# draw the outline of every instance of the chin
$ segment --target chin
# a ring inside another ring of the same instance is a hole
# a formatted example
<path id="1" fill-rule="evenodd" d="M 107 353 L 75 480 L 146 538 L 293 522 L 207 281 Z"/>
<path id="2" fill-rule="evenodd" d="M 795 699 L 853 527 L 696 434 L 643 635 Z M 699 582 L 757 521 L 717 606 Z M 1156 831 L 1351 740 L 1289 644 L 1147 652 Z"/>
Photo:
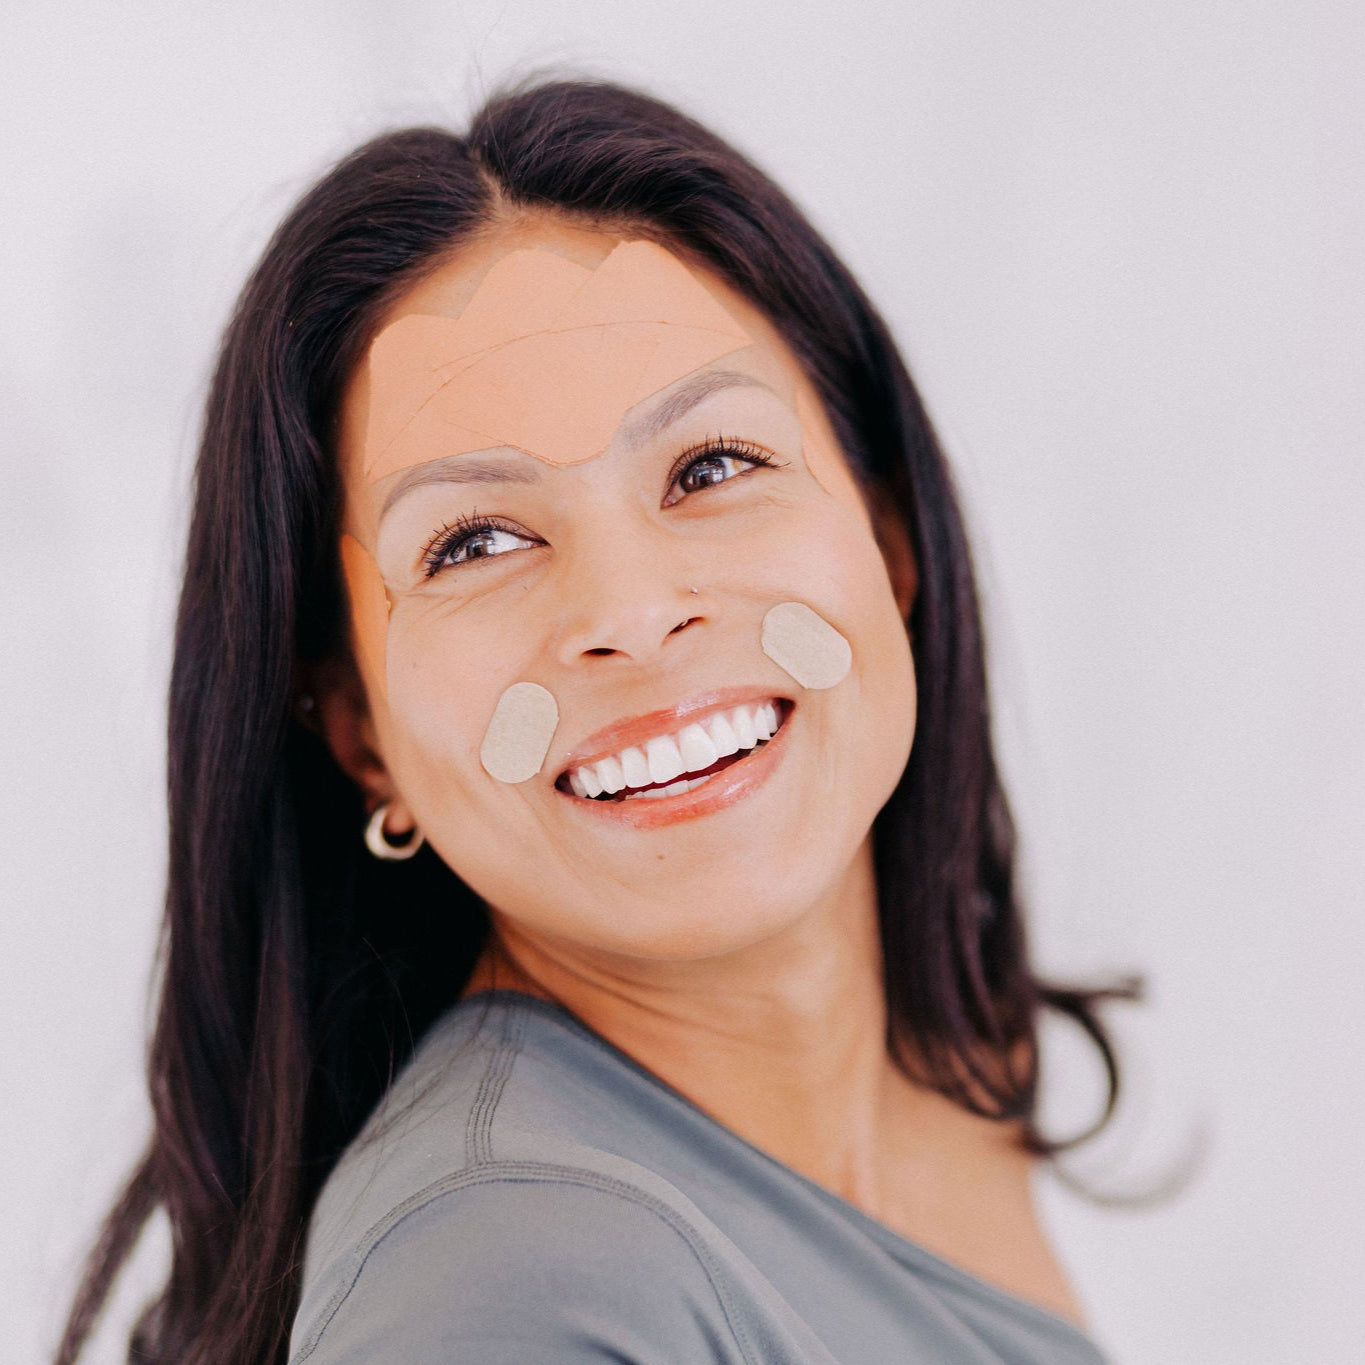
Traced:
<path id="1" fill-rule="evenodd" d="M 789 864 L 777 868 L 747 867 L 746 874 L 693 880 L 631 892 L 620 890 L 595 902 L 561 907 L 552 924 L 544 918 L 546 906 L 529 907 L 514 916 L 532 934 L 539 925 L 558 938 L 596 952 L 659 962 L 701 961 L 740 952 L 794 927 L 843 880 L 842 870 L 831 875 L 811 867 L 799 868 Z"/>

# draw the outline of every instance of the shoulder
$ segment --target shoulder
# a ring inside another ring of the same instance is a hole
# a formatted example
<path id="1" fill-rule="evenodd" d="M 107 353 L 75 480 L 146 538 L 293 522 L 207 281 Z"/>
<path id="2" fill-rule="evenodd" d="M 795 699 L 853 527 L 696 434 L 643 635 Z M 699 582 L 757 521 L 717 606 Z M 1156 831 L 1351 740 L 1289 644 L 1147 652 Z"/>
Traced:
<path id="1" fill-rule="evenodd" d="M 389 1211 L 313 1289 L 294 1326 L 290 1365 L 340 1365 L 383 1358 L 421 1362 L 606 1361 L 743 1361 L 753 1358 L 745 1351 L 723 1265 L 685 1217 L 646 1189 L 592 1170 L 532 1162 L 498 1162 L 452 1174 Z"/>

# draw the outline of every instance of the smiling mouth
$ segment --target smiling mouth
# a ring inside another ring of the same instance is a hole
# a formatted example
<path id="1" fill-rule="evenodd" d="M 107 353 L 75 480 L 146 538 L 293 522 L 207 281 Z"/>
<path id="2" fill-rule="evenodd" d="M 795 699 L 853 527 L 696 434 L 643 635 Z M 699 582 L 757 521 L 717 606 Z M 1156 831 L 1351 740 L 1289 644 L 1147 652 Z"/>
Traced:
<path id="1" fill-rule="evenodd" d="M 605 802 L 655 799 L 687 793 L 702 786 L 718 773 L 739 762 L 768 742 L 783 727 L 792 704 L 774 696 L 761 702 L 735 706 L 708 715 L 671 732 L 562 773 L 554 784 L 558 790 L 582 798 Z"/>

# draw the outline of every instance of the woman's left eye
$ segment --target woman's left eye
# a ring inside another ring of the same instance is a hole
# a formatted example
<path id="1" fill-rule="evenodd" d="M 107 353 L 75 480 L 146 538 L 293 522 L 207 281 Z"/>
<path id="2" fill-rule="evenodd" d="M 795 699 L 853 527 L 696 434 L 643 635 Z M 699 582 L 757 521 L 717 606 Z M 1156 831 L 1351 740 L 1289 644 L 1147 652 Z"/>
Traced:
<path id="1" fill-rule="evenodd" d="M 698 455 L 684 456 L 671 481 L 664 505 L 669 506 L 681 500 L 684 496 L 727 481 L 757 466 L 770 466 L 775 462 L 759 451 L 748 446 L 728 445 L 713 447 Z"/>

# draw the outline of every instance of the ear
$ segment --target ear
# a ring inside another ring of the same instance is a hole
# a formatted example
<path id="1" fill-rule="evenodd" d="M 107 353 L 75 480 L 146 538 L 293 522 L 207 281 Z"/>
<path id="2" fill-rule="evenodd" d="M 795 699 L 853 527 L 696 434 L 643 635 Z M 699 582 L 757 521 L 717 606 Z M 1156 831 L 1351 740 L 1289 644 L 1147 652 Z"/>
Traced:
<path id="1" fill-rule="evenodd" d="M 874 534 L 885 563 L 901 617 L 908 623 L 919 585 L 919 574 L 908 528 L 896 500 L 887 490 L 878 485 L 871 489 L 868 499 Z"/>
<path id="2" fill-rule="evenodd" d="M 369 812 L 387 801 L 391 806 L 384 828 L 392 834 L 401 835 L 415 828 L 415 820 L 399 795 L 383 759 L 375 726 L 362 681 L 350 655 L 312 665 L 307 672 L 307 682 L 313 701 L 309 724 L 322 736 L 338 765 L 361 789 Z"/>

